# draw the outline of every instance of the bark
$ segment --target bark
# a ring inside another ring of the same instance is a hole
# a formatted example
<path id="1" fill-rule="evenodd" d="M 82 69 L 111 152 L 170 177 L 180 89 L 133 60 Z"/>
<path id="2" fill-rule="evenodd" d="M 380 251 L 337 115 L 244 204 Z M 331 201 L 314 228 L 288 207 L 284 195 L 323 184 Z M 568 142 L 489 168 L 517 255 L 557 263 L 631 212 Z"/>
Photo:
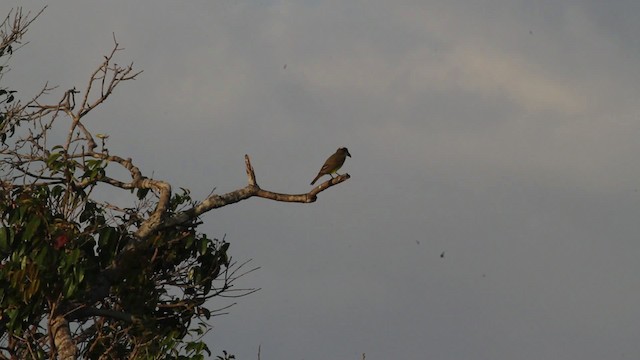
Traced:
<path id="1" fill-rule="evenodd" d="M 58 315 L 51 320 L 51 333 L 53 337 L 56 350 L 57 350 L 59 360 L 77 360 L 77 348 L 72 339 L 68 321 L 63 317 L 65 316 Z"/>

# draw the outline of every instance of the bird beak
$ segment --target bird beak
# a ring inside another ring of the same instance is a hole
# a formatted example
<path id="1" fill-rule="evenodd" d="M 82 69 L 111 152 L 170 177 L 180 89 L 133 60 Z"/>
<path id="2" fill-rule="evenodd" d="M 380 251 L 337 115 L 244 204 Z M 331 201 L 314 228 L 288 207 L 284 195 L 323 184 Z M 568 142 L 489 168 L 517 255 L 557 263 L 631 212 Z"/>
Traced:
<path id="1" fill-rule="evenodd" d="M 351 155 L 347 150 L 347 154 L 345 154 L 349 157 L 351 157 Z"/>

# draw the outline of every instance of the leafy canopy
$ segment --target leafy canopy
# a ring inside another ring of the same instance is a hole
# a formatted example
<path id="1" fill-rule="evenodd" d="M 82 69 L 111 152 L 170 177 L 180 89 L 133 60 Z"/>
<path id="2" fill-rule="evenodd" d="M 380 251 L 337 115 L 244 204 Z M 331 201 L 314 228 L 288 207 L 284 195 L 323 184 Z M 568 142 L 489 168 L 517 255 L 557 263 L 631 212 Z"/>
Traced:
<path id="1" fill-rule="evenodd" d="M 71 89 L 63 92 L 60 101 L 47 101 L 60 91 L 47 86 L 33 99 L 23 102 L 1 80 L 34 17 L 19 10 L 8 15 L 0 26 L 0 264 L 0 358 L 59 358 L 164 359 L 197 359 L 212 354 L 201 338 L 210 328 L 210 319 L 225 308 L 212 309 L 210 298 L 243 296 L 253 290 L 233 288 L 233 281 L 247 272 L 229 257 L 229 242 L 210 238 L 197 230 L 202 223 L 193 209 L 199 205 L 185 189 L 173 194 L 169 184 L 143 176 L 131 159 L 112 154 L 107 147 L 108 136 L 92 133 L 88 115 L 108 98 L 120 83 L 135 79 L 141 73 L 114 63 L 115 56 L 121 50 L 115 40 L 113 49 L 91 75 L 84 90 Z M 98 187 L 104 187 L 112 200 L 125 195 L 127 205 L 122 205 L 94 196 Z M 125 170 L 131 178 L 121 179 L 111 176 L 117 166 Z"/>

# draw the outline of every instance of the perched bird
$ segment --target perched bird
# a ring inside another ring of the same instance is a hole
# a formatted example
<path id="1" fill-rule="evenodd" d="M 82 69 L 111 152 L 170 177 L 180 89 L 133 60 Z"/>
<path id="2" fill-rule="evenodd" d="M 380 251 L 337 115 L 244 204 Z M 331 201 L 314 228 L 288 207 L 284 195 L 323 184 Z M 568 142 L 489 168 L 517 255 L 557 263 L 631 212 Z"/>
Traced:
<path id="1" fill-rule="evenodd" d="M 337 174 L 337 170 L 341 168 L 344 163 L 347 156 L 351 157 L 351 155 L 346 147 L 338 148 L 337 151 L 327 159 L 317 175 L 311 183 L 312 186 L 321 176 L 329 174 L 333 179 L 333 173 Z"/>

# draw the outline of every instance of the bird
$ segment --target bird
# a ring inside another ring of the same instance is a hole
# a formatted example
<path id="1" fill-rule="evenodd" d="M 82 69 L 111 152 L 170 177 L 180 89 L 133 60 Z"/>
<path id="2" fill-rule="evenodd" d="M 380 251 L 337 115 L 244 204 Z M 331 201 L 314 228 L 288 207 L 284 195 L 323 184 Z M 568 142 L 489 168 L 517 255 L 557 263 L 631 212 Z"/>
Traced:
<path id="1" fill-rule="evenodd" d="M 333 179 L 333 172 L 339 175 L 337 172 L 343 165 L 347 156 L 351 157 L 351 155 L 346 147 L 341 147 L 332 155 L 327 159 L 317 175 L 311 183 L 310 185 L 314 185 L 317 180 L 322 176 L 329 174 Z"/>

